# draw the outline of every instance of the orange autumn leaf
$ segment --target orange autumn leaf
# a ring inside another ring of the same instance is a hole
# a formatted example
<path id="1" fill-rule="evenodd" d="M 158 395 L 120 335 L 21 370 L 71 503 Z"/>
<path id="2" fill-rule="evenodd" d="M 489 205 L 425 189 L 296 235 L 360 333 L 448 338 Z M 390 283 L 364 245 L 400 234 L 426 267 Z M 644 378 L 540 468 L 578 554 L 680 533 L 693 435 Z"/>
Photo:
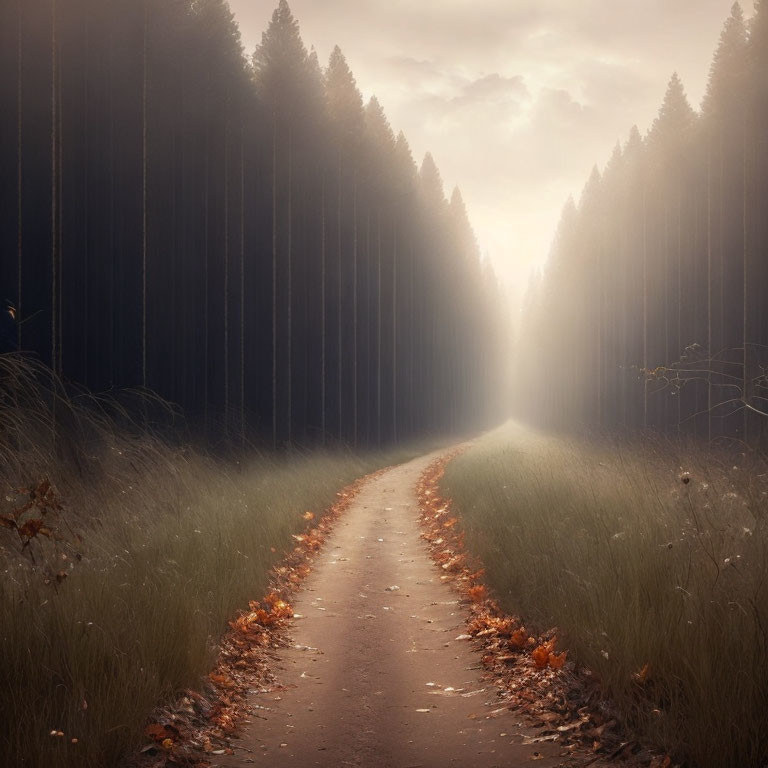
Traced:
<path id="1" fill-rule="evenodd" d="M 476 626 L 477 631 L 484 631 L 488 634 L 495 634 L 509 636 L 514 632 L 514 621 L 509 617 L 504 618 L 491 615 L 485 615 L 473 621 L 472 624 Z"/>
<path id="2" fill-rule="evenodd" d="M 513 647 L 519 649 L 523 649 L 526 645 L 528 640 L 528 636 L 525 628 L 520 628 L 513 632 L 510 638 L 509 644 Z"/>
<path id="3" fill-rule="evenodd" d="M 549 644 L 543 644 L 534 649 L 532 653 L 532 657 L 534 662 L 538 668 L 543 669 L 548 665 L 550 656 L 551 649 Z"/>
<path id="4" fill-rule="evenodd" d="M 34 538 L 39 535 L 50 536 L 52 532 L 47 528 L 46 528 L 42 519 L 30 519 L 17 529 L 20 536 L 30 539 Z"/>
<path id="5" fill-rule="evenodd" d="M 548 661 L 551 668 L 556 669 L 562 669 L 565 663 L 567 655 L 567 651 L 563 651 L 561 654 L 550 653 Z"/>
<path id="6" fill-rule="evenodd" d="M 289 604 L 281 600 L 272 605 L 271 616 L 275 619 L 293 618 L 293 610 Z"/>
<path id="7" fill-rule="evenodd" d="M 311 511 L 306 511 L 303 515 L 303 519 L 309 521 L 313 520 L 315 516 Z"/>
<path id="8" fill-rule="evenodd" d="M 10 516 L 0 515 L 0 527 L 7 528 L 11 530 L 16 530 L 17 526 L 16 520 Z"/>
<path id="9" fill-rule="evenodd" d="M 233 682 L 226 674 L 214 672 L 209 675 L 209 679 L 215 684 L 220 687 L 225 688 L 230 688 L 234 686 Z"/>
<path id="10" fill-rule="evenodd" d="M 499 630 L 500 634 L 511 636 L 515 630 L 515 620 L 511 617 L 504 617 L 502 618 L 497 618 L 494 620 Z"/>
<path id="11" fill-rule="evenodd" d="M 236 728 L 235 722 L 231 714 L 222 713 L 212 719 L 212 721 L 221 727 L 225 732 L 230 733 L 234 732 Z"/>
<path id="12" fill-rule="evenodd" d="M 468 593 L 468 597 L 475 602 L 479 602 L 483 600 L 487 597 L 487 588 L 483 585 L 476 585 L 469 588 Z"/>
<path id="13" fill-rule="evenodd" d="M 254 631 L 254 628 L 259 625 L 264 626 L 268 625 L 271 621 L 271 617 L 269 613 L 260 608 L 254 608 L 253 602 L 251 604 L 252 609 L 250 613 L 240 615 L 233 621 L 228 622 L 231 628 L 243 634 L 248 634 Z"/>
<path id="14" fill-rule="evenodd" d="M 152 723 L 145 728 L 145 735 L 157 742 L 161 742 L 172 735 L 170 731 L 164 726 L 157 723 Z"/>
<path id="15" fill-rule="evenodd" d="M 639 671 L 633 674 L 633 680 L 641 685 L 645 684 L 650 674 L 651 668 L 650 663 L 646 663 Z"/>

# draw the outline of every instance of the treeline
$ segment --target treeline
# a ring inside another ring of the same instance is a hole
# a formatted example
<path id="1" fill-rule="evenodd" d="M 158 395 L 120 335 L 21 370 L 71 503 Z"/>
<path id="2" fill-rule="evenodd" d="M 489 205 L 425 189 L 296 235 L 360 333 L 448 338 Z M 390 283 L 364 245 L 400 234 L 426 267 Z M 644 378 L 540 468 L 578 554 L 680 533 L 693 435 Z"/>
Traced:
<path id="1" fill-rule="evenodd" d="M 287 2 L 281 1 L 253 57 L 244 53 L 237 25 L 225 0 L 6 0 L 0 9 L 0 296 L 14 304 L 18 349 L 34 352 L 59 375 L 96 391 L 143 386 L 178 404 L 209 433 L 240 440 L 258 434 L 279 444 L 330 439 L 372 445 L 438 430 L 462 430 L 485 423 L 498 403 L 497 359 L 506 332 L 493 277 L 483 266 L 459 191 L 447 202 L 438 170 L 429 154 L 417 170 L 404 135 L 395 136 L 375 98 L 365 106 L 351 71 L 338 48 L 325 69 L 303 43 Z"/>
<path id="2" fill-rule="evenodd" d="M 707 439 L 731 437 L 766 446 L 768 415 L 768 136 L 768 1 L 760 0 L 749 23 L 736 3 L 722 31 L 700 112 L 692 110 L 677 74 L 672 77 L 660 113 L 644 139 L 635 127 L 625 145 L 618 145 L 602 174 L 595 168 L 577 207 L 571 199 L 566 205 L 546 271 L 530 293 L 518 356 L 523 402 L 543 422 L 560 426 L 583 426 L 633 430 L 647 428 Z"/>

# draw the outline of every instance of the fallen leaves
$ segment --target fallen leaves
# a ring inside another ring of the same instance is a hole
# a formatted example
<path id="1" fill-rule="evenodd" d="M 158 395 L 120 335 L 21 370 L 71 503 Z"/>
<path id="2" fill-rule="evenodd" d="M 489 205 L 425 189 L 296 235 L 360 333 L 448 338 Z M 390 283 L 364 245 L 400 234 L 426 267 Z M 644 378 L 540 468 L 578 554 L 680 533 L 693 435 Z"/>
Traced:
<path id="1" fill-rule="evenodd" d="M 481 602 L 487 598 L 487 588 L 481 584 L 477 584 L 468 588 L 467 593 L 470 599 L 475 602 Z"/>
<path id="2" fill-rule="evenodd" d="M 559 654 L 554 652 L 556 638 L 553 639 L 536 647 L 531 654 L 534 662 L 537 668 L 542 669 L 548 667 L 558 670 L 563 668 L 567 657 L 567 650 Z"/>
<path id="3" fill-rule="evenodd" d="M 59 495 L 49 479 L 44 478 L 35 485 L 28 488 L 21 488 L 16 491 L 16 496 L 26 500 L 16 502 L 17 506 L 10 511 L 0 514 L 0 528 L 16 531 L 25 548 L 31 541 L 39 536 L 50 538 L 54 536 L 54 529 L 46 523 L 46 518 L 50 519 L 56 517 L 63 511 L 63 506 Z"/>
<path id="4" fill-rule="evenodd" d="M 241 635 L 247 636 L 251 635 L 256 637 L 267 629 L 281 627 L 285 620 L 293 617 L 293 611 L 290 605 L 275 592 L 271 592 L 260 602 L 251 601 L 249 605 L 250 610 L 237 616 L 234 620 L 229 622 L 230 627 Z"/>
<path id="5" fill-rule="evenodd" d="M 541 645 L 535 648 L 532 653 L 532 657 L 535 664 L 539 669 L 545 668 L 548 664 L 550 652 L 549 644 Z"/>
<path id="6" fill-rule="evenodd" d="M 549 666 L 553 669 L 563 669 L 567 658 L 567 651 L 564 651 L 559 654 L 557 654 L 550 652 L 548 660 L 549 662 Z"/>
<path id="7" fill-rule="evenodd" d="M 466 637 L 486 639 L 491 658 L 507 661 L 515 659 L 517 654 L 531 649 L 530 657 L 537 669 L 563 670 L 567 657 L 566 652 L 555 653 L 556 637 L 538 643 L 532 638 L 518 620 L 503 613 L 497 603 L 490 598 L 487 586 L 482 581 L 484 570 L 479 562 L 475 561 L 467 551 L 464 532 L 460 528 L 458 517 L 451 514 L 451 500 L 442 497 L 439 486 L 446 464 L 457 455 L 456 451 L 434 462 L 423 475 L 418 486 L 418 492 L 421 512 L 422 536 L 429 544 L 432 557 L 446 574 L 441 579 L 451 581 L 461 594 L 472 604 L 473 614 Z"/>
<path id="8" fill-rule="evenodd" d="M 649 663 L 646 663 L 639 671 L 633 674 L 633 680 L 640 685 L 644 685 L 647 681 L 651 672 L 651 667 Z"/>
<path id="9" fill-rule="evenodd" d="M 482 565 L 467 549 L 459 517 L 452 510 L 452 501 L 441 496 L 440 482 L 446 465 L 461 452 L 455 451 L 433 463 L 421 477 L 418 488 L 423 538 L 428 545 L 432 558 L 441 570 L 441 580 L 450 583 L 465 600 L 469 610 L 467 632 L 455 639 L 472 639 L 481 643 L 482 663 L 492 676 L 506 709 L 527 716 L 532 726 L 540 729 L 536 736 L 524 738 L 523 744 L 550 742 L 566 746 L 570 752 L 614 754 L 626 759 L 640 751 L 635 742 L 622 742 L 617 733 L 617 718 L 613 717 L 610 705 L 604 701 L 598 685 L 583 672 L 578 675 L 565 650 L 558 651 L 555 629 L 535 638 L 519 618 L 505 613 L 497 602 L 490 597 Z M 636 683 L 644 683 L 651 672 L 647 664 L 635 676 Z M 544 759 L 542 753 L 534 752 L 530 760 Z M 670 763 L 658 762 L 659 768 L 669 768 Z M 651 757 L 645 754 L 645 766 Z"/>
<path id="10" fill-rule="evenodd" d="M 42 519 L 30 519 L 17 529 L 19 536 L 23 539 L 31 540 L 39 535 L 50 537 L 52 533 L 50 529 L 46 527 Z"/>
<path id="11" fill-rule="evenodd" d="M 32 486 L 17 489 L 0 501 L 0 530 L 10 531 L 14 540 L 30 566 L 30 573 L 39 575 L 45 585 L 51 585 L 57 592 L 82 558 L 79 548 L 83 540 L 70 526 L 64 515 L 64 506 L 58 491 L 48 479 L 44 478 Z M 62 569 L 62 561 L 67 561 L 68 569 Z M 0 540 L 0 548 L 5 544 Z"/>
<path id="12" fill-rule="evenodd" d="M 311 571 L 312 562 L 335 524 L 351 504 L 360 489 L 375 474 L 352 484 L 338 493 L 336 502 L 317 519 L 309 510 L 300 516 L 308 523 L 306 531 L 293 535 L 294 545 L 270 573 L 271 590 L 260 600 L 250 602 L 247 611 L 242 611 L 229 622 L 229 630 L 221 640 L 218 662 L 202 685 L 202 692 L 187 690 L 171 710 L 156 710 L 144 733 L 149 742 L 134 759 L 134 764 L 154 768 L 177 766 L 209 766 L 209 756 L 232 755 L 231 739 L 237 735 L 239 726 L 251 711 L 248 702 L 249 690 L 277 690 L 273 667 L 273 651 L 289 644 L 287 633 L 288 623 L 294 615 L 289 599 Z"/>
<path id="13" fill-rule="evenodd" d="M 156 742 L 162 742 L 169 739 L 174 735 L 178 736 L 178 730 L 175 728 L 173 732 L 167 727 L 158 723 L 150 723 L 145 729 L 145 736 Z"/>

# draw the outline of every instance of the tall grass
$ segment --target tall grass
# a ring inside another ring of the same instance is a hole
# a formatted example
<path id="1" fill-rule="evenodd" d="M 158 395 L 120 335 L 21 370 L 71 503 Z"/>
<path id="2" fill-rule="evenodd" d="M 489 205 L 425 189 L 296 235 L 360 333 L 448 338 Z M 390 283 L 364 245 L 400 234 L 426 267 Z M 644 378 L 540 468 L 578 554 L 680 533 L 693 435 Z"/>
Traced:
<path id="1" fill-rule="evenodd" d="M 506 608 L 543 629 L 556 626 L 563 643 L 577 660 L 593 670 L 629 726 L 690 765 L 702 768 L 758 768 L 768 763 L 768 470 L 758 457 L 645 444 L 602 447 L 551 438 L 511 424 L 481 440 L 447 468 L 443 489 L 454 501 L 467 532 L 468 546 L 485 561 L 489 581 Z M 635 676 L 648 664 L 647 680 Z"/>
<path id="2" fill-rule="evenodd" d="M 291 535 L 306 524 L 300 515 L 329 507 L 340 487 L 396 457 L 379 455 L 355 456 L 342 452 L 279 456 L 261 455 L 236 463 L 213 458 L 193 449 L 173 445 L 141 429 L 123 430 L 129 412 L 90 399 L 86 408 L 66 396 L 46 371 L 15 358 L 0 357 L 0 514 L 10 512 L 24 500 L 16 490 L 49 477 L 65 507 L 56 523 L 59 539 L 34 539 L 25 548 L 15 531 L 0 528 L 0 766 L 106 768 L 136 746 L 149 711 L 184 688 L 192 686 L 212 667 L 218 638 L 235 612 L 265 592 L 268 569 L 291 545 Z"/>

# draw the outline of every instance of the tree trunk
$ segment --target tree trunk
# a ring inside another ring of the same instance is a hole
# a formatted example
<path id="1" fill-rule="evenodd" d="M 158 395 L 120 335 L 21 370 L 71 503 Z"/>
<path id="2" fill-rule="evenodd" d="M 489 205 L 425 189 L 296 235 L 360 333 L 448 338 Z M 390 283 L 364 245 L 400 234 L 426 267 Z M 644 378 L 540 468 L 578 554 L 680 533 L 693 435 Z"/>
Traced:
<path id="1" fill-rule="evenodd" d="M 643 184 L 643 296 L 643 368 L 644 372 L 643 387 L 643 426 L 646 430 L 648 426 L 648 317 L 648 267 L 647 263 L 648 257 L 647 228 L 647 188 L 645 178 Z"/>
<path id="2" fill-rule="evenodd" d="M 339 151 L 338 160 L 338 199 L 337 203 L 338 265 L 337 285 L 338 293 L 337 322 L 337 345 L 338 357 L 337 361 L 338 409 L 338 438 L 343 440 L 343 379 L 342 352 L 343 348 L 342 327 L 342 300 L 343 284 L 342 280 L 343 270 L 342 217 L 342 158 L 341 151 Z"/>
<path id="3" fill-rule="evenodd" d="M 209 420 L 209 255 L 209 221 L 210 217 L 209 206 L 210 166 L 209 162 L 210 154 L 210 139 L 209 135 L 210 127 L 210 112 L 206 107 L 205 156 L 204 201 L 204 267 L 203 271 L 204 293 L 204 315 L 203 319 L 204 331 L 204 366 L 203 375 L 204 423 L 207 434 Z"/>
<path id="4" fill-rule="evenodd" d="M 277 446 L 277 167 L 277 121 L 276 114 L 273 109 L 272 163 L 272 437 L 273 447 Z"/>
<path id="5" fill-rule="evenodd" d="M 293 321 L 292 308 L 292 262 L 293 256 L 292 249 L 293 243 L 292 210 L 293 206 L 292 173 L 292 133 L 289 127 L 288 136 L 287 170 L 288 192 L 288 212 L 287 261 L 287 441 L 290 446 L 292 439 L 292 359 L 293 355 L 292 346 L 292 325 Z"/>
<path id="6" fill-rule="evenodd" d="M 382 290 L 381 231 L 381 212 L 379 208 L 377 212 L 377 322 L 376 326 L 377 330 L 377 364 L 376 371 L 377 393 L 376 397 L 377 401 L 376 409 L 377 415 L 377 445 L 381 445 L 382 411 Z"/>
<path id="7" fill-rule="evenodd" d="M 398 231 L 396 223 L 393 234 L 393 266 L 392 289 L 392 342 L 393 346 L 392 357 L 392 398 L 393 440 L 396 444 L 398 437 L 398 407 L 397 394 L 398 356 L 397 341 L 397 272 L 398 250 Z"/>
<path id="8" fill-rule="evenodd" d="M 147 385 L 147 169 L 147 94 L 148 74 L 147 70 L 148 60 L 148 1 L 144 0 L 143 41 L 142 76 L 142 269 L 141 273 L 142 287 L 141 349 L 141 355 L 142 387 L 146 389 Z"/>
<path id="9" fill-rule="evenodd" d="M 712 324 L 712 157 L 711 136 L 708 132 L 707 177 L 707 348 L 707 356 L 710 361 L 707 367 L 707 439 L 710 443 L 712 439 L 712 410 L 713 406 L 712 389 L 712 365 L 713 347 Z"/>
<path id="10" fill-rule="evenodd" d="M 357 174 L 356 170 L 353 185 L 353 297 L 352 301 L 353 305 L 353 443 L 356 448 L 358 444 L 358 284 L 358 233 L 357 210 L 358 203 L 357 196 Z"/>
<path id="11" fill-rule="evenodd" d="M 18 0 L 17 55 L 17 295 L 16 300 L 17 324 L 17 349 L 22 350 L 22 324 L 23 316 L 22 297 L 23 247 L 23 124 L 22 116 L 23 112 L 23 35 L 22 31 L 23 15 L 23 0 Z"/>
<path id="12" fill-rule="evenodd" d="M 58 172 L 58 104 L 57 100 L 58 66 L 57 15 L 57 0 L 52 0 L 51 35 L 51 367 L 54 373 L 58 373 L 58 329 L 57 325 L 58 311 L 58 192 L 59 187 Z"/>
<path id="13" fill-rule="evenodd" d="M 327 249 L 326 202 L 326 179 L 325 172 L 323 172 L 321 191 L 321 430 L 323 446 L 327 440 L 327 434 L 326 375 L 327 332 L 326 323 L 326 273 Z"/>
<path id="14" fill-rule="evenodd" d="M 223 275 L 224 283 L 223 287 L 224 357 L 224 419 L 223 423 L 225 440 L 229 438 L 229 309 L 229 168 L 229 146 L 228 142 L 229 114 L 230 100 L 227 94 L 225 111 L 224 132 L 224 204 L 223 219 Z"/>
<path id="15" fill-rule="evenodd" d="M 240 292 L 239 309 L 240 315 L 239 320 L 240 324 L 239 385 L 240 413 L 240 438 L 241 446 L 245 447 L 246 431 L 245 380 L 245 232 L 244 211 L 245 177 L 244 144 L 243 128 L 241 125 L 240 148 L 240 269 Z"/>
<path id="16" fill-rule="evenodd" d="M 743 307 L 742 322 L 743 366 L 743 397 L 744 401 L 743 416 L 743 441 L 748 444 L 749 410 L 746 406 L 750 404 L 751 390 L 749 372 L 748 344 L 748 237 L 747 188 L 747 121 L 745 114 L 743 127 L 742 154 L 742 234 L 743 239 L 742 268 L 743 291 L 742 302 Z"/>

